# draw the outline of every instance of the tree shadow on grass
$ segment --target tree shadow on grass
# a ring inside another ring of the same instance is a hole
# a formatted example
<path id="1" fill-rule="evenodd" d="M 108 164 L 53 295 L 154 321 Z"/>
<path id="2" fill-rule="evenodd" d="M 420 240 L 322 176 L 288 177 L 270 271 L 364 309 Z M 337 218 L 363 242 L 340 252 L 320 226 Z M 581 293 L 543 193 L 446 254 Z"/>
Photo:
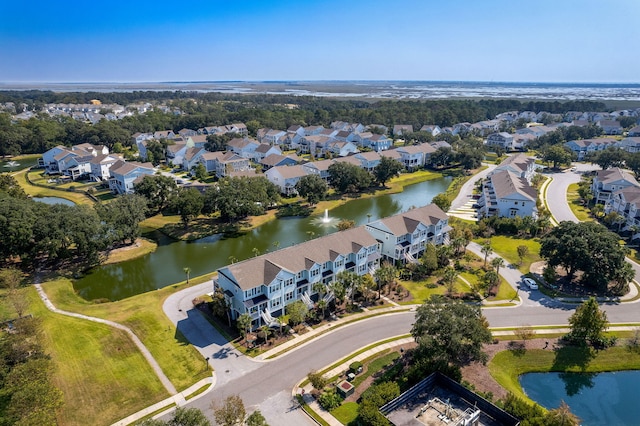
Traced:
<path id="1" fill-rule="evenodd" d="M 525 355 L 526 351 L 525 343 L 523 342 L 510 341 L 508 344 L 508 350 L 514 355 L 518 357 L 521 357 Z"/>
<path id="2" fill-rule="evenodd" d="M 563 345 L 565 346 L 560 346 L 555 349 L 555 354 L 556 356 L 552 368 L 553 371 L 561 371 L 574 370 L 578 369 L 584 371 L 595 356 L 596 354 L 595 350 L 589 346 L 585 345 Z"/>

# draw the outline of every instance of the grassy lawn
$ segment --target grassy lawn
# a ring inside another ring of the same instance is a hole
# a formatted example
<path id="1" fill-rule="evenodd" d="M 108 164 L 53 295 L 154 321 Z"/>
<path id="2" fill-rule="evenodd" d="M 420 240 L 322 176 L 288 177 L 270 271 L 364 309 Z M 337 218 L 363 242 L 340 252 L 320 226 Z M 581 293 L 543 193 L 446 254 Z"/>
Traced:
<path id="1" fill-rule="evenodd" d="M 522 398 L 528 399 L 522 390 L 518 381 L 519 375 L 531 372 L 565 371 L 570 372 L 597 372 L 627 370 L 640 369 L 640 352 L 631 350 L 625 347 L 615 347 L 593 353 L 593 358 L 587 353 L 587 349 L 578 347 L 565 347 L 555 351 L 538 349 L 519 352 L 515 351 L 504 351 L 497 354 L 489 364 L 489 371 L 496 381 L 507 390 Z"/>
<path id="2" fill-rule="evenodd" d="M 567 201 L 570 208 L 579 221 L 592 221 L 595 220 L 591 217 L 590 212 L 585 206 L 583 206 L 580 198 L 578 194 L 578 184 L 574 183 L 569 185 L 567 192 Z"/>
<path id="3" fill-rule="evenodd" d="M 167 296 L 185 287 L 175 285 L 129 298 L 120 301 L 101 304 L 91 304 L 75 294 L 70 281 L 65 278 L 43 284 L 44 288 L 50 300 L 60 309 L 77 312 L 96 317 L 108 319 L 128 326 L 145 344 L 159 364 L 164 372 L 178 390 L 183 390 L 199 380 L 210 375 L 209 369 L 204 369 L 204 362 L 200 354 L 190 345 L 184 337 L 169 320 L 162 311 L 162 305 Z M 198 279 L 192 279 L 191 284 L 202 282 L 208 277 Z"/>
<path id="4" fill-rule="evenodd" d="M 45 188 L 32 185 L 26 180 L 27 170 L 18 173 L 14 176 L 15 178 L 26 193 L 34 197 L 56 197 L 68 199 L 78 204 L 90 204 L 94 203 L 91 199 L 82 193 L 66 191 L 69 185 L 59 187 L 62 189 Z M 30 176 L 34 181 L 41 180 L 46 184 L 46 178 L 41 177 L 41 171 L 31 171 Z"/>
<path id="5" fill-rule="evenodd" d="M 150 366 L 129 338 L 124 332 L 105 325 L 55 314 L 47 310 L 36 294 L 35 288 L 31 287 L 26 289 L 32 302 L 29 313 L 43 320 L 44 339 L 45 349 L 53 361 L 56 369 L 54 380 L 57 387 L 63 391 L 65 404 L 58 414 L 58 423 L 66 425 L 108 425 L 128 415 L 169 396 Z"/>
<path id="6" fill-rule="evenodd" d="M 156 250 L 157 246 L 157 243 L 151 240 L 144 238 L 139 238 L 135 244 L 112 250 L 108 252 L 106 260 L 101 263 L 103 265 L 116 263 L 143 256 Z"/>
<path id="7" fill-rule="evenodd" d="M 528 254 L 523 259 L 522 265 L 517 268 L 524 273 L 528 273 L 532 263 L 542 260 L 539 255 L 540 245 L 539 241 L 536 239 L 523 239 L 507 236 L 493 236 L 491 239 L 491 246 L 495 253 L 498 254 L 511 264 L 517 265 L 520 261 L 517 252 L 517 247 L 521 245 L 527 246 L 529 250 Z M 481 245 L 484 240 L 480 240 L 479 242 Z"/>
<path id="8" fill-rule="evenodd" d="M 347 425 L 356 420 L 358 416 L 358 403 L 354 402 L 346 402 L 336 409 L 331 411 L 331 415 L 333 415 L 342 425 Z"/>

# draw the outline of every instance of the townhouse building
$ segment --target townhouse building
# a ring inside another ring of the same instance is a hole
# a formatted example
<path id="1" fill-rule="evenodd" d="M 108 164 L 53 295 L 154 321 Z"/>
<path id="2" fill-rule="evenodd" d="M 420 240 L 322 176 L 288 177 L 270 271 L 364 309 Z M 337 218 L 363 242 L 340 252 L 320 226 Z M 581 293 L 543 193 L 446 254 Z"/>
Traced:
<path id="1" fill-rule="evenodd" d="M 592 183 L 591 189 L 596 203 L 606 203 L 616 191 L 631 187 L 640 187 L 640 183 L 629 173 L 619 168 L 615 167 L 610 169 L 597 171 Z"/>
<path id="2" fill-rule="evenodd" d="M 229 305 L 232 320 L 245 313 L 251 315 L 253 328 L 272 323 L 272 318 L 276 318 L 286 313 L 286 306 L 298 300 L 313 301 L 319 299 L 314 285 L 320 284 L 326 286 L 334 281 L 341 271 L 350 271 L 360 275 L 374 272 L 383 257 L 382 246 L 389 247 L 390 260 L 399 255 L 399 260 L 406 261 L 403 253 L 411 252 L 418 255 L 429 240 L 444 242 L 448 231 L 445 214 L 435 206 L 426 206 L 363 226 L 342 231 L 226 266 L 218 269 L 217 278 L 214 282 L 214 290 L 218 288 L 222 290 Z M 396 253 L 396 246 L 400 246 L 402 250 Z"/>

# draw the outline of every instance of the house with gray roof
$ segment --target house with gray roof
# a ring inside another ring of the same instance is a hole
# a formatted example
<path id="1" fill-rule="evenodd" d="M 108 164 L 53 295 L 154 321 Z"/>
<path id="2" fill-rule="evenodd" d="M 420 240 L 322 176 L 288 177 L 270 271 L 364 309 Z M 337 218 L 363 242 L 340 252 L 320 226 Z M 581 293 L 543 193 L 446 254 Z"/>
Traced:
<path id="1" fill-rule="evenodd" d="M 614 147 L 618 144 L 617 140 L 610 138 L 596 138 L 592 139 L 588 139 L 568 141 L 563 145 L 576 154 L 578 161 L 582 161 L 588 153 L 602 151 L 610 147 Z"/>
<path id="2" fill-rule="evenodd" d="M 536 167 L 535 164 L 535 158 L 528 156 L 522 152 L 514 155 L 509 156 L 498 165 L 494 171 L 508 170 L 527 180 L 529 183 L 535 172 Z"/>
<path id="3" fill-rule="evenodd" d="M 632 239 L 640 237 L 640 187 L 636 186 L 630 186 L 625 188 L 615 191 L 605 203 L 604 212 L 607 214 L 615 212 L 624 218 L 624 224 L 619 228 L 623 231 L 632 231 Z"/>
<path id="4" fill-rule="evenodd" d="M 133 193 L 135 183 L 143 178 L 147 175 L 152 175 L 155 173 L 155 169 L 151 163 L 144 163 L 119 161 L 114 163 L 109 170 L 110 175 L 109 180 L 109 187 L 112 192 L 116 194 L 120 194 Z"/>
<path id="5" fill-rule="evenodd" d="M 488 136 L 486 142 L 488 146 L 492 146 L 496 147 L 496 146 L 506 151 L 511 151 L 513 148 L 513 135 L 506 132 L 500 132 L 498 133 L 493 133 Z"/>
<path id="6" fill-rule="evenodd" d="M 537 192 L 534 188 L 530 186 L 526 179 L 507 169 L 495 171 L 483 182 L 482 193 L 478 201 L 478 218 L 491 216 L 506 217 L 524 217 L 529 216 L 535 219 L 537 215 L 536 200 L 537 202 Z"/>
<path id="7" fill-rule="evenodd" d="M 631 187 L 640 187 L 640 183 L 629 173 L 619 168 L 615 167 L 605 170 L 601 170 L 597 171 L 592 183 L 591 189 L 596 203 L 606 203 L 612 196 L 612 194 L 619 190 Z"/>
<path id="8" fill-rule="evenodd" d="M 280 193 L 286 196 L 292 196 L 297 194 L 295 186 L 300 179 L 304 176 L 310 174 L 302 165 L 292 165 L 290 166 L 276 166 L 271 168 L 264 173 L 264 176 L 272 183 L 280 188 Z"/>

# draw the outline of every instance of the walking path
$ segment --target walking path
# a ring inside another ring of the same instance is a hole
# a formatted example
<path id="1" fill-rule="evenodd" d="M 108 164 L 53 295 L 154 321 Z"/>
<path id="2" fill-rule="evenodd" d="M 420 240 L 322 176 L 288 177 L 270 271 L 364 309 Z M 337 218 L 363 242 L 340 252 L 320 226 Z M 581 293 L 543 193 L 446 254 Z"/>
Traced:
<path id="1" fill-rule="evenodd" d="M 40 297 L 48 309 L 53 312 L 59 314 L 104 324 L 126 332 L 140 351 L 150 365 L 168 393 L 175 396 L 177 394 L 177 390 L 164 373 L 148 349 L 136 335 L 127 327 L 121 324 L 108 320 L 89 316 L 77 313 L 61 310 L 55 307 L 51 301 L 48 298 L 40 283 L 34 285 Z"/>
<path id="2" fill-rule="evenodd" d="M 479 180 L 483 179 L 492 171 L 496 168 L 495 164 L 482 163 L 487 168 L 476 174 L 463 184 L 456 197 L 452 202 L 447 214 L 456 217 L 467 220 L 477 221 L 476 209 L 472 207 L 475 201 L 472 197 L 475 186 Z"/>

